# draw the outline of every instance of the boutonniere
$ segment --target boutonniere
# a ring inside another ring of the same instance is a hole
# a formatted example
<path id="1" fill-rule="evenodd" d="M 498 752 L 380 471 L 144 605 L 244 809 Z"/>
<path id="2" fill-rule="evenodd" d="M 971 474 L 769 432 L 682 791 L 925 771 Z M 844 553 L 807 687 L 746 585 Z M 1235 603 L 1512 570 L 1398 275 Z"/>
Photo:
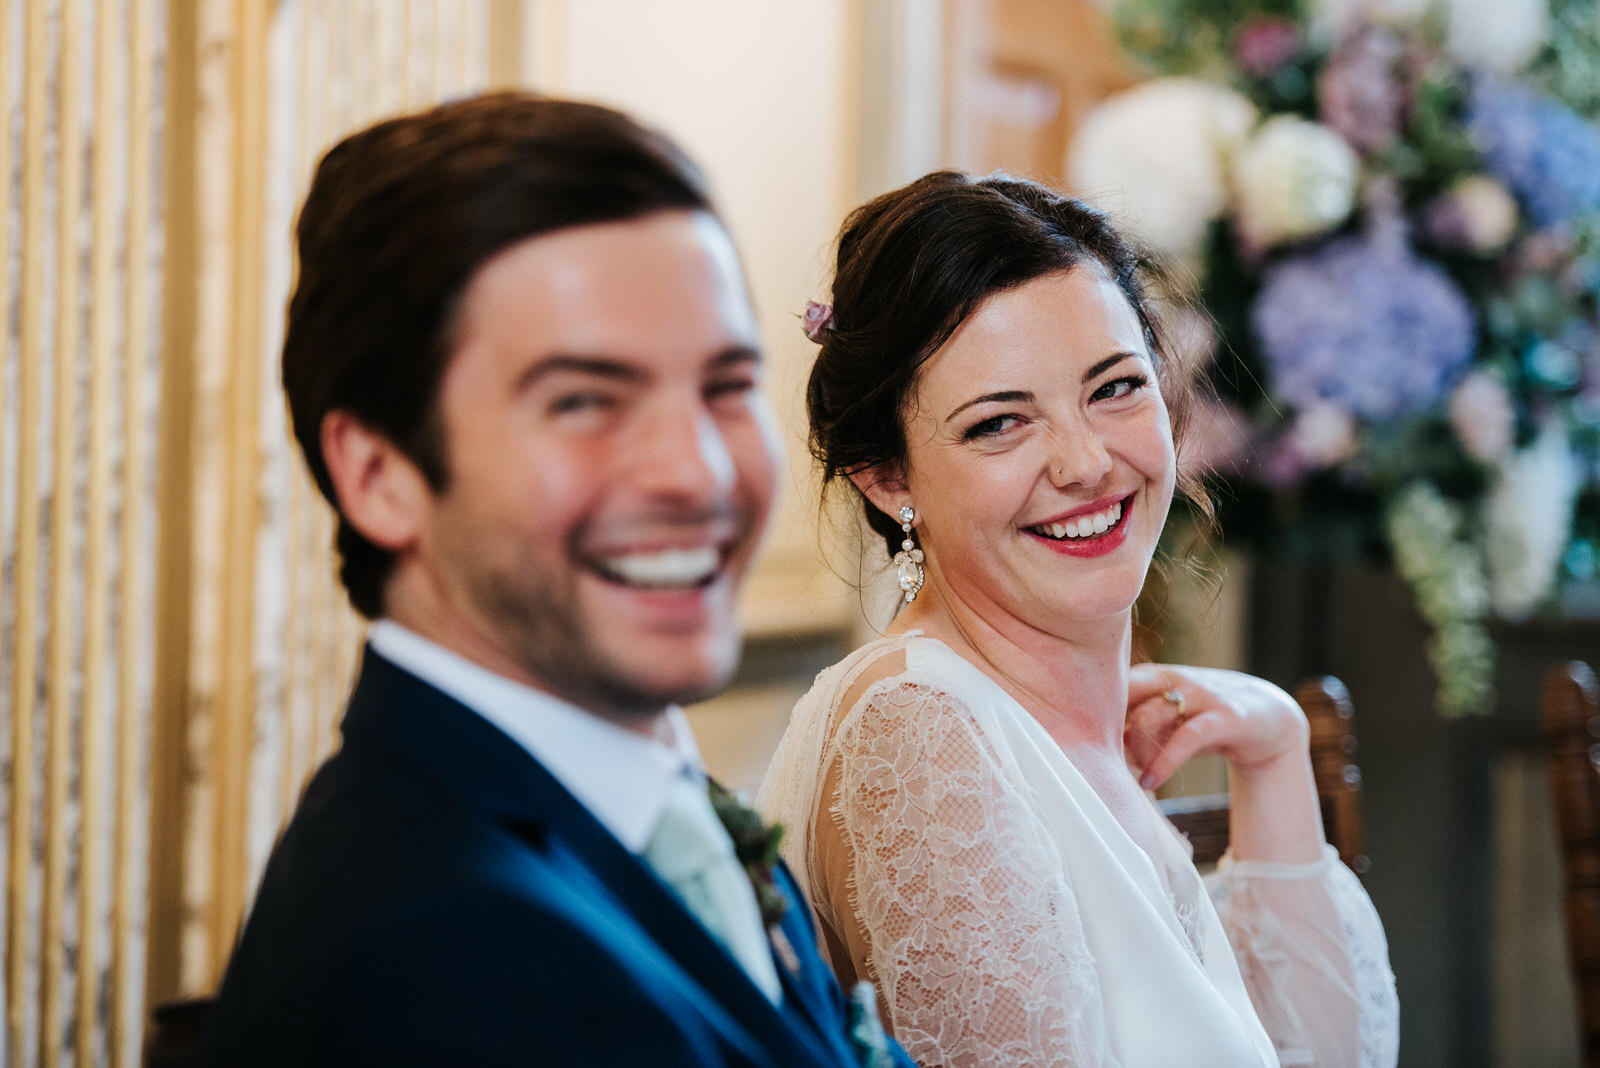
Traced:
<path id="1" fill-rule="evenodd" d="M 734 844 L 736 857 L 744 869 L 755 892 L 764 924 L 770 928 L 776 926 L 788 908 L 789 901 L 778 888 L 774 872 L 779 856 L 779 847 L 785 828 L 780 824 L 766 824 L 760 815 L 736 795 L 708 777 L 708 790 L 713 809 Z"/>
<path id="2" fill-rule="evenodd" d="M 860 981 L 851 989 L 848 999 L 848 1037 L 861 1068 L 893 1068 L 894 1060 L 889 1048 L 889 1043 L 878 1013 L 876 992 L 872 982 Z"/>

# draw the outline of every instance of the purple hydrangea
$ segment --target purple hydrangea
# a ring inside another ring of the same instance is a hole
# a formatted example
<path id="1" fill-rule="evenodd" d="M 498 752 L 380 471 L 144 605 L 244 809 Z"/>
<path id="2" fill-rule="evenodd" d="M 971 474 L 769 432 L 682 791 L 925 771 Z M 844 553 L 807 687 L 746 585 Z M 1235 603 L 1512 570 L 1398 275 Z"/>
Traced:
<path id="1" fill-rule="evenodd" d="M 1475 325 L 1468 299 L 1442 270 L 1411 255 L 1406 249 L 1347 237 L 1278 262 L 1264 271 L 1262 288 L 1251 311 L 1251 322 L 1268 366 L 1273 396 L 1302 411 L 1320 402 L 1339 405 L 1363 419 L 1380 420 L 1424 408 L 1438 400 L 1474 356 Z"/>
<path id="2" fill-rule="evenodd" d="M 1485 165 L 1519 197 L 1540 227 L 1566 222 L 1580 215 L 1600 211 L 1600 132 L 1563 104 L 1525 89 L 1482 77 L 1474 82 L 1467 104 L 1468 130 L 1484 156 Z"/>

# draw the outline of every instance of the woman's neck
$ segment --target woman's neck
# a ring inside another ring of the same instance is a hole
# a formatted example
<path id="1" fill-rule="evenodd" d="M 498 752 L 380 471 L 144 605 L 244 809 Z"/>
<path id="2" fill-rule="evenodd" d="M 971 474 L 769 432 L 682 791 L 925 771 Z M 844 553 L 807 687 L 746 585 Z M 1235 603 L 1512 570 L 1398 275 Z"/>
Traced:
<path id="1" fill-rule="evenodd" d="M 1109 619 L 1084 622 L 1068 633 L 1055 633 L 1027 623 L 989 603 L 976 603 L 932 582 L 900 614 L 889 629 L 892 634 L 914 629 L 941 641 L 985 672 L 1031 713 L 1064 750 L 1096 750 L 1121 758 L 1131 644 L 1131 611 Z"/>

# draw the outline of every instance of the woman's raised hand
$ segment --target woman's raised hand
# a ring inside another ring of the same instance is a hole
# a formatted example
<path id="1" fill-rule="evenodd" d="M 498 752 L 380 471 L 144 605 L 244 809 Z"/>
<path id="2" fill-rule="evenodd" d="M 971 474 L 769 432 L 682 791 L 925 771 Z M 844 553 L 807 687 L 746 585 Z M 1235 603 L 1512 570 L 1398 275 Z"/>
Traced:
<path id="1" fill-rule="evenodd" d="M 1302 763 L 1308 760 L 1309 726 L 1298 704 L 1285 691 L 1259 678 L 1235 671 L 1161 664 L 1139 664 L 1131 669 L 1124 743 L 1129 763 L 1142 770 L 1140 784 L 1146 790 L 1161 786 L 1187 759 L 1212 752 L 1227 758 L 1235 777 L 1265 772 L 1286 761 Z"/>

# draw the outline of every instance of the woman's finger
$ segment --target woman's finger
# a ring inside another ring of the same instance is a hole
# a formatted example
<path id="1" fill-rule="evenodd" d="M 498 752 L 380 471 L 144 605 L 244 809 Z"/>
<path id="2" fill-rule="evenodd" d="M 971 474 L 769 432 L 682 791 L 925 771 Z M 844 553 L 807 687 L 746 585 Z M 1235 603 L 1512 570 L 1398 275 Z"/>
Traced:
<path id="1" fill-rule="evenodd" d="M 1205 747 L 1216 718 L 1215 713 L 1205 712 L 1188 718 L 1172 731 L 1165 744 L 1144 767 L 1144 772 L 1140 779 L 1141 788 L 1147 790 L 1157 789 L 1167 781 L 1183 763 L 1195 756 Z"/>
<path id="2" fill-rule="evenodd" d="M 1131 708 L 1125 727 L 1125 743 L 1130 758 L 1142 767 L 1164 745 L 1171 734 L 1188 717 L 1187 698 L 1174 699 L 1164 692 L 1145 699 Z"/>
<path id="3" fill-rule="evenodd" d="M 1130 709 L 1143 702 L 1171 690 L 1183 689 L 1188 680 L 1182 670 L 1171 665 L 1145 663 L 1131 667 L 1129 675 L 1129 686 L 1128 705 Z"/>

